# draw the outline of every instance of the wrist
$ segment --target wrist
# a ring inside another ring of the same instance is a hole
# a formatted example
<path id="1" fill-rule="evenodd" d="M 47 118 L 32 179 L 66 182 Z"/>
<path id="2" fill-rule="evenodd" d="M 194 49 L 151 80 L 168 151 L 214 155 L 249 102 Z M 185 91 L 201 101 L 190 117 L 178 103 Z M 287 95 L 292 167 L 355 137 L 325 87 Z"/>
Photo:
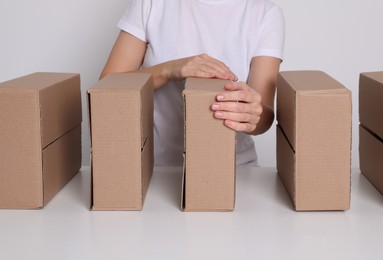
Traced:
<path id="1" fill-rule="evenodd" d="M 165 83 L 173 79 L 172 74 L 171 65 L 172 61 L 168 61 L 163 63 L 162 63 L 158 65 L 159 67 L 160 73 L 159 73 L 161 78 L 162 78 Z"/>
<path id="2" fill-rule="evenodd" d="M 263 106 L 263 112 L 258 123 L 256 129 L 250 134 L 253 135 L 257 135 L 265 133 L 268 129 L 269 130 L 272 125 L 274 121 L 274 117 L 275 117 L 274 111 L 271 107 L 267 106 Z"/>
<path id="3" fill-rule="evenodd" d="M 158 89 L 167 83 L 170 79 L 169 70 L 167 65 L 166 62 L 150 67 L 141 70 L 142 72 L 146 72 L 152 74 L 154 89 L 156 90 Z"/>

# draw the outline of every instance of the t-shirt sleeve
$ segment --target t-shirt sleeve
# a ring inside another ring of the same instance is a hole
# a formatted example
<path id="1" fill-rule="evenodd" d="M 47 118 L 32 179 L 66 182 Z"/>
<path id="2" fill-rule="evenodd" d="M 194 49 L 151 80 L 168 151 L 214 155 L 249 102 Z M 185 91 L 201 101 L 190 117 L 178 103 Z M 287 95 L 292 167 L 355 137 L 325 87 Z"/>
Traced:
<path id="1" fill-rule="evenodd" d="M 118 28 L 133 35 L 142 41 L 147 42 L 147 36 L 146 32 L 147 20 L 148 22 L 151 0 L 131 0 L 128 5 L 122 17 L 117 25 Z"/>
<path id="2" fill-rule="evenodd" d="M 254 56 L 270 56 L 274 57 L 279 58 L 283 61 L 284 42 L 285 36 L 285 30 L 284 17 L 282 9 L 277 6 L 274 6 L 265 17 L 261 28 L 261 32 L 258 44 L 254 54 Z"/>

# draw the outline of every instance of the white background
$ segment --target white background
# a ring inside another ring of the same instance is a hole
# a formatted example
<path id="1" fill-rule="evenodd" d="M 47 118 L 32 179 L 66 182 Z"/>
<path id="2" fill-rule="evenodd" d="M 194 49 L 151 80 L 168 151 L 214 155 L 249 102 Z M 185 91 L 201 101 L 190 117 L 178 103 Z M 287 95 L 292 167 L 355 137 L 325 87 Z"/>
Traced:
<path id="1" fill-rule="evenodd" d="M 77 72 L 81 74 L 83 98 L 83 164 L 89 164 L 89 141 L 87 111 L 85 95 L 87 88 L 97 82 L 99 74 L 104 64 L 118 32 L 116 25 L 129 0 L 68 0 L 64 1 L 50 0 L 1 0 L 0 5 L 0 82 L 37 71 Z M 324 0 L 318 1 L 296 0 L 275 0 L 284 10 L 286 22 L 286 30 L 285 59 L 282 65 L 282 70 L 323 70 L 341 82 L 353 92 L 353 147 L 352 158 L 354 167 L 358 166 L 358 82 L 360 72 L 383 70 L 383 36 L 382 32 L 383 18 L 383 2 L 379 0 Z M 261 136 L 255 137 L 262 166 L 275 166 L 275 125 L 269 132 Z"/>

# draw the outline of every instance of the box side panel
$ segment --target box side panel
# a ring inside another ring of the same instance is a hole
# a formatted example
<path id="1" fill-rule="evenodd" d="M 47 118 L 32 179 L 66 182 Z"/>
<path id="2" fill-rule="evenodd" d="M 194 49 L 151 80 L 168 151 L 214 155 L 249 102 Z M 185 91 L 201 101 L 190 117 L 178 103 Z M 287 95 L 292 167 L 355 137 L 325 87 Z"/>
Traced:
<path id="1" fill-rule="evenodd" d="M 153 139 L 152 137 L 148 137 L 145 147 L 143 148 L 142 155 L 142 161 L 141 165 L 142 171 L 142 205 L 143 205 L 149 186 L 150 182 L 153 172 L 154 159 L 153 152 Z"/>
<path id="2" fill-rule="evenodd" d="M 346 89 L 342 84 L 322 71 L 314 70 L 300 70 L 296 71 L 286 71 L 279 73 L 286 79 L 296 92 L 300 91 L 319 92 L 324 92 L 331 93 L 342 92 Z"/>
<path id="3" fill-rule="evenodd" d="M 295 156 L 294 152 L 288 142 L 280 126 L 278 124 L 277 129 L 277 168 L 278 174 L 292 201 L 295 206 L 296 189 L 295 184 Z"/>
<path id="4" fill-rule="evenodd" d="M 81 125 L 78 126 L 51 144 L 43 150 L 43 173 L 44 195 L 44 205 L 46 205 L 65 185 L 79 170 L 81 166 Z"/>
<path id="5" fill-rule="evenodd" d="M 213 92 L 218 94 L 220 92 L 225 90 L 224 85 L 231 82 L 229 80 L 215 79 L 210 79 L 200 78 L 190 77 L 186 79 L 186 81 L 184 93 L 191 93 L 195 92 L 197 93 L 202 91 L 207 92 Z"/>
<path id="6" fill-rule="evenodd" d="M 186 172 L 185 181 L 185 202 L 184 209 L 188 211 L 211 211 L 230 210 L 234 209 L 235 189 L 235 132 L 224 126 L 223 121 L 214 119 L 210 106 L 215 101 L 215 93 L 208 94 L 189 94 L 185 95 L 186 107 L 186 122 L 185 157 Z"/>
<path id="7" fill-rule="evenodd" d="M 153 122 L 154 100 L 154 94 L 152 78 L 149 78 L 145 85 L 142 86 L 141 93 L 141 131 L 142 135 L 141 136 L 141 146 L 143 147 L 148 137 L 153 137 Z"/>
<path id="8" fill-rule="evenodd" d="M 40 97 L 42 121 L 41 120 L 42 128 L 42 147 L 45 147 L 81 123 L 82 119 L 81 97 L 80 86 L 80 76 L 76 75 L 67 78 L 40 90 Z M 40 77 L 44 77 L 43 73 Z"/>
<path id="9" fill-rule="evenodd" d="M 123 91 L 121 92 L 130 91 L 139 91 L 145 84 L 151 80 L 151 74 L 147 73 L 128 73 L 122 72 L 124 73 L 113 73 L 108 75 L 101 80 L 96 83 L 95 85 L 88 89 L 88 93 L 104 92 L 102 93 L 111 92 L 116 92 Z"/>
<path id="10" fill-rule="evenodd" d="M 117 210 L 128 209 L 136 210 L 142 208 L 141 171 L 141 135 L 140 94 L 138 90 L 137 92 L 101 93 L 90 93 L 92 147 L 93 191 L 93 209 Z"/>
<path id="11" fill-rule="evenodd" d="M 186 187 L 185 183 L 186 179 L 186 139 L 186 100 L 185 91 L 183 91 L 183 95 L 184 115 L 184 143 L 183 162 L 182 174 L 181 193 L 181 198 L 180 202 L 181 210 L 185 210 L 185 201 L 186 197 L 185 192 Z"/>
<path id="12" fill-rule="evenodd" d="M 289 142 L 292 146 L 295 151 L 295 136 L 296 128 L 295 130 L 296 114 L 296 110 L 295 91 L 289 83 L 285 77 L 281 72 L 278 77 L 277 86 L 277 118 L 278 124 L 282 127 L 285 134 Z"/>
<path id="13" fill-rule="evenodd" d="M 361 125 L 359 128 L 359 143 L 360 167 L 361 171 L 366 178 L 383 194 L 383 142 L 374 136 Z"/>
<path id="14" fill-rule="evenodd" d="M 34 91 L 6 90 L 0 90 L 0 166 L 0 208 L 38 208 L 43 206 L 42 188 L 42 180 L 40 122 L 38 96 Z"/>
<path id="15" fill-rule="evenodd" d="M 316 95 L 304 94 L 297 96 L 297 143 L 296 154 L 297 162 L 296 179 L 297 191 L 296 206 L 297 210 L 344 210 L 349 208 L 350 202 L 351 128 L 351 93 L 346 94 L 328 95 Z"/>
<path id="16" fill-rule="evenodd" d="M 361 124 L 371 130 L 381 138 L 383 138 L 383 122 L 382 118 L 383 108 L 383 83 L 375 80 L 367 76 L 368 74 L 364 75 L 362 73 L 360 77 L 359 90 L 359 110 L 360 120 Z"/>
<path id="17" fill-rule="evenodd" d="M 0 83 L 0 88 L 9 88 L 16 89 L 24 91 L 39 91 L 50 86 L 55 84 L 59 82 L 67 80 L 69 78 L 76 77 L 80 74 L 72 73 L 68 73 L 46 72 L 36 72 L 31 74 L 20 77 L 7 81 Z"/>
<path id="18" fill-rule="evenodd" d="M 153 129 L 153 102 L 154 96 L 151 77 L 143 88 L 141 92 L 141 138 L 142 156 L 141 160 L 142 176 L 142 203 L 143 205 L 152 175 L 153 171 L 154 158 Z"/>

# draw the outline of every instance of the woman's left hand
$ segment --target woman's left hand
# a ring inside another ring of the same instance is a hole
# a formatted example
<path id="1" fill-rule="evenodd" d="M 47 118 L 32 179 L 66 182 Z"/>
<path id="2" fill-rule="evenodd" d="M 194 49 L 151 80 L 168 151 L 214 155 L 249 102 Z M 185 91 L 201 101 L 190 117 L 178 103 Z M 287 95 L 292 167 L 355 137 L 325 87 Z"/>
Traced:
<path id="1" fill-rule="evenodd" d="M 226 92 L 222 92 L 216 96 L 216 101 L 210 106 L 214 113 L 215 118 L 224 120 L 224 124 L 228 127 L 236 131 L 240 131 L 248 133 L 254 132 L 261 117 L 263 110 L 261 103 L 262 99 L 261 95 L 244 82 L 233 82 L 225 85 Z"/>

